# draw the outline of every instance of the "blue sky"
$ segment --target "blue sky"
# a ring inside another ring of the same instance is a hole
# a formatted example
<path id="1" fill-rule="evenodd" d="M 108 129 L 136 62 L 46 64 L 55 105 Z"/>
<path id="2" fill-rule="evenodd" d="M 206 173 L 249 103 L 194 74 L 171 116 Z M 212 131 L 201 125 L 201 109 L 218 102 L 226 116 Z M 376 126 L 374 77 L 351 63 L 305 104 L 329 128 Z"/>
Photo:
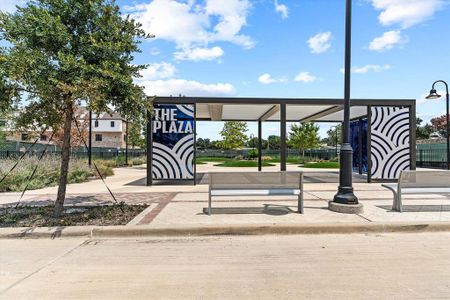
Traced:
<path id="1" fill-rule="evenodd" d="M 119 0 L 122 11 L 133 16 L 141 22 L 148 33 L 156 34 L 156 38 L 145 42 L 141 45 L 142 53 L 136 55 L 136 63 L 149 64 L 141 80 L 149 95 L 224 96 L 287 97 L 343 97 L 344 32 L 345 0 L 197 0 Z M 428 121 L 431 117 L 443 114 L 445 109 L 445 99 L 432 102 L 422 100 L 433 81 L 439 79 L 450 81 L 450 24 L 450 0 L 354 0 L 353 10 L 352 75 L 352 98 L 417 98 L 417 115 Z M 198 124 L 199 137 L 218 139 L 222 124 L 218 122 Z M 265 136 L 278 133 L 278 126 L 274 124 L 264 124 Z M 15 0 L 1 0 L 0 9 L 12 11 Z M 256 133 L 256 124 L 249 124 L 250 133 Z M 330 126 L 321 125 L 321 135 L 323 135 Z"/>

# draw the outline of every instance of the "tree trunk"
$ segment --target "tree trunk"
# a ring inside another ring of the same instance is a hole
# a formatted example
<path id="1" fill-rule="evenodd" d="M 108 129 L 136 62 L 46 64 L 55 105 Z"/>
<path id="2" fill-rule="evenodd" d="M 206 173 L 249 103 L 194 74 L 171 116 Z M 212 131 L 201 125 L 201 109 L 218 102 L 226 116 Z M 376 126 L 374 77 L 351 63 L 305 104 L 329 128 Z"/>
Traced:
<path id="1" fill-rule="evenodd" d="M 58 191 L 54 211 L 54 217 L 59 217 L 62 215 L 66 192 L 66 187 L 68 175 L 69 168 L 70 152 L 70 144 L 72 121 L 73 109 L 72 105 L 68 105 L 65 111 L 64 133 L 62 149 L 61 162 L 60 174 Z"/>

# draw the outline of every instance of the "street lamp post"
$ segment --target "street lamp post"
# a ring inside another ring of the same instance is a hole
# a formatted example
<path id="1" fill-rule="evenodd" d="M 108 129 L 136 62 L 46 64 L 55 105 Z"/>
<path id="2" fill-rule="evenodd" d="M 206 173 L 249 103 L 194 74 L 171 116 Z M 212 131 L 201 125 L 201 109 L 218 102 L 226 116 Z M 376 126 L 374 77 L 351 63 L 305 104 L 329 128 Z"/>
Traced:
<path id="1" fill-rule="evenodd" d="M 337 158 L 338 156 L 338 126 L 333 126 L 332 125 L 332 129 L 334 127 L 335 129 L 335 154 Z"/>
<path id="2" fill-rule="evenodd" d="M 433 83 L 432 88 L 430 91 L 430 94 L 425 98 L 428 99 L 437 99 L 441 97 L 441 95 L 437 94 L 437 92 L 435 88 L 435 84 L 438 83 L 442 83 L 445 85 L 446 89 L 446 131 L 447 151 L 447 170 L 450 170 L 450 132 L 449 111 L 450 104 L 449 95 L 449 90 L 448 85 L 445 81 L 441 80 L 438 80 Z"/>
<path id="3" fill-rule="evenodd" d="M 361 213 L 363 209 L 362 204 L 358 203 L 358 198 L 353 194 L 352 177 L 353 170 L 352 166 L 353 152 L 350 142 L 350 100 L 351 58 L 351 18 L 352 0 L 346 0 L 346 14 L 345 37 L 345 64 L 344 68 L 345 72 L 344 87 L 344 121 L 342 125 L 342 141 L 340 153 L 340 161 L 339 184 L 338 191 L 333 200 L 329 202 L 329 209 L 333 211 L 345 213 Z"/>
<path id="4" fill-rule="evenodd" d="M 90 168 L 92 165 L 92 112 L 93 111 L 89 110 L 89 128 L 88 145 L 88 164 Z"/>

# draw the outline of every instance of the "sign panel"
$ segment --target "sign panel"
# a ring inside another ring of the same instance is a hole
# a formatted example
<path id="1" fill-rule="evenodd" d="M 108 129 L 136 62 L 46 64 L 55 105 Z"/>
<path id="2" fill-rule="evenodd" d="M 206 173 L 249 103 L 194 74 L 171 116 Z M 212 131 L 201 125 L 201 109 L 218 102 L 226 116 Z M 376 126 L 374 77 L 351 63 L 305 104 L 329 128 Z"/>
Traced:
<path id="1" fill-rule="evenodd" d="M 194 115 L 195 105 L 154 104 L 154 112 L 152 120 L 153 141 L 152 146 L 152 175 L 154 180 L 171 179 L 194 179 L 194 145 L 195 147 L 194 128 L 195 124 Z"/>
<path id="2" fill-rule="evenodd" d="M 410 120 L 409 116 L 410 112 L 408 107 L 383 107 L 371 107 L 371 175 L 373 179 L 398 179 L 401 171 L 410 169 Z"/>

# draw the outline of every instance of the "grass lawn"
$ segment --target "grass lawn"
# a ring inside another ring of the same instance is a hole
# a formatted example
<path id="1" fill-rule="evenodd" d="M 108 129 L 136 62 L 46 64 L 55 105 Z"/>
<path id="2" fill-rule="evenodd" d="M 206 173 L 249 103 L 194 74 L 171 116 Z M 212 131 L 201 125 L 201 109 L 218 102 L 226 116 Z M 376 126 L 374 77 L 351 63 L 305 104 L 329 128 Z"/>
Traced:
<path id="1" fill-rule="evenodd" d="M 293 156 L 289 157 L 289 155 L 286 160 L 287 163 L 292 164 L 297 164 L 304 163 L 306 160 L 306 158 Z M 272 157 L 272 159 L 268 160 L 266 160 L 270 163 L 280 163 L 280 157 Z"/>
<path id="2" fill-rule="evenodd" d="M 197 157 L 196 160 L 196 164 L 206 164 L 206 162 L 223 162 L 227 161 L 232 160 L 231 158 L 221 157 Z"/>
<path id="3" fill-rule="evenodd" d="M 339 167 L 339 162 L 319 162 L 315 163 L 311 162 L 312 163 L 307 163 L 301 167 L 308 168 L 327 168 L 338 169 Z"/>
<path id="4" fill-rule="evenodd" d="M 258 165 L 258 162 L 254 160 L 228 160 L 214 166 L 227 167 L 255 167 L 255 169 Z M 263 166 L 274 166 L 274 164 L 272 164 L 266 161 L 263 161 Z"/>

